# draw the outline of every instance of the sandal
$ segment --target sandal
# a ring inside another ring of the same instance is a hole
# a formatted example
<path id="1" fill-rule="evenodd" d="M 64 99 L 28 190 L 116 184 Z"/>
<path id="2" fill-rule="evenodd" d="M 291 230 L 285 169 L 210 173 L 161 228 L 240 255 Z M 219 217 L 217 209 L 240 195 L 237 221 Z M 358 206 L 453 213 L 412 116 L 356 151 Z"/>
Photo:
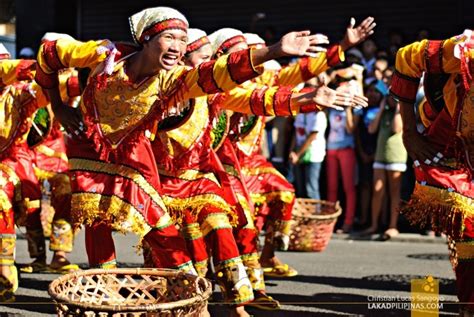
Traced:
<path id="1" fill-rule="evenodd" d="M 269 311 L 278 310 L 281 308 L 280 302 L 276 300 L 262 291 L 255 291 L 254 294 L 254 300 L 246 304 L 246 306 L 250 306 L 256 308 Z"/>
<path id="2" fill-rule="evenodd" d="M 80 270 L 80 267 L 76 264 L 69 263 L 59 267 L 55 268 L 48 266 L 46 270 L 44 270 L 48 273 L 65 274 Z"/>
<path id="3" fill-rule="evenodd" d="M 24 264 L 20 265 L 20 271 L 24 273 L 34 273 L 45 272 L 47 269 L 48 268 L 46 263 L 42 261 L 35 260 L 35 261 L 29 264 Z"/>
<path id="4" fill-rule="evenodd" d="M 18 272 L 16 266 L 12 265 L 10 274 L 7 275 L 9 276 L 0 275 L 0 302 L 14 302 L 16 298 L 14 294 L 18 288 Z"/>
<path id="5" fill-rule="evenodd" d="M 398 230 L 394 228 L 389 228 L 391 229 L 387 229 L 382 236 L 382 240 L 385 241 L 389 240 L 394 237 L 398 235 L 399 233 L 399 231 Z"/>
<path id="6" fill-rule="evenodd" d="M 273 267 L 263 267 L 264 275 L 271 277 L 293 277 L 299 274 L 298 273 L 298 272 L 287 264 L 282 264 L 280 265 L 276 265 Z"/>

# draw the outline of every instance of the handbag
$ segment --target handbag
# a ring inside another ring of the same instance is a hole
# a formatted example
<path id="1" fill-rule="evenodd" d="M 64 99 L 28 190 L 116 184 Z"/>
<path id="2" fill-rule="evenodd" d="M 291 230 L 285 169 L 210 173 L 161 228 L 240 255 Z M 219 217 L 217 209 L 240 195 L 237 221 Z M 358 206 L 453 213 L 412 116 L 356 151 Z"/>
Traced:
<path id="1" fill-rule="evenodd" d="M 311 163 L 311 153 L 309 147 L 300 158 L 298 163 L 305 164 Z"/>
<path id="2" fill-rule="evenodd" d="M 307 149 L 301 157 L 300 157 L 298 162 L 301 164 L 306 164 L 311 163 L 311 146 L 307 148 Z M 306 115 L 304 115 L 304 124 L 306 128 L 306 123 L 307 123 L 306 119 Z"/>

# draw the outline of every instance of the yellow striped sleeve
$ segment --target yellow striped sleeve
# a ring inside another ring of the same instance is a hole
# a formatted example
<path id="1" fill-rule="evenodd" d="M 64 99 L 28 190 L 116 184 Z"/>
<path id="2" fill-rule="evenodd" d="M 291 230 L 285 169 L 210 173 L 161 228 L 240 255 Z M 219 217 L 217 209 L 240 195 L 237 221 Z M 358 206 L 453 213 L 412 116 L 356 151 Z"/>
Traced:
<path id="1" fill-rule="evenodd" d="M 200 65 L 197 68 L 191 69 L 184 73 L 184 88 L 186 90 L 181 92 L 180 96 L 185 99 L 195 98 L 200 96 L 218 93 L 228 91 L 236 87 L 246 81 L 256 77 L 260 74 L 260 68 L 255 67 L 251 58 L 251 49 L 247 49 L 219 57 L 217 60 L 207 62 Z"/>
<path id="2" fill-rule="evenodd" d="M 30 81 L 34 78 L 34 74 L 35 60 L 0 60 L 0 83 L 3 83 L 5 85 L 9 85 L 19 81 Z"/>
<path id="3" fill-rule="evenodd" d="M 285 116 L 294 115 L 299 112 L 299 107 L 291 103 L 292 92 L 291 87 L 283 86 L 275 86 L 271 87 L 258 85 L 254 85 L 247 87 L 237 87 L 226 93 L 225 98 L 221 99 L 220 107 L 229 110 L 236 112 L 261 116 Z"/>
<path id="4" fill-rule="evenodd" d="M 76 40 L 66 39 L 60 39 L 56 41 L 47 41 L 41 45 L 37 56 L 38 66 L 37 64 L 36 80 L 40 85 L 46 88 L 51 88 L 58 84 L 57 78 L 56 74 L 58 70 L 71 67 L 88 68 L 94 69 L 97 65 L 105 59 L 106 54 L 98 49 L 102 46 L 105 46 L 110 43 L 108 40 L 81 42 Z"/>

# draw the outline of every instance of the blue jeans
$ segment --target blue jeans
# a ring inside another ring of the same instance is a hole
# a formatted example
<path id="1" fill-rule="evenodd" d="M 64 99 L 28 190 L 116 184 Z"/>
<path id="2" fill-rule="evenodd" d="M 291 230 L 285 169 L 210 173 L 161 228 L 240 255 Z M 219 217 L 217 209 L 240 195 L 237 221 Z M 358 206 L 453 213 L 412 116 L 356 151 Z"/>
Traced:
<path id="1" fill-rule="evenodd" d="M 303 164 L 299 164 L 295 166 L 295 175 L 296 183 L 295 185 L 298 197 L 306 197 L 320 200 L 319 180 L 321 169 L 322 162 L 313 162 L 311 163 Z"/>

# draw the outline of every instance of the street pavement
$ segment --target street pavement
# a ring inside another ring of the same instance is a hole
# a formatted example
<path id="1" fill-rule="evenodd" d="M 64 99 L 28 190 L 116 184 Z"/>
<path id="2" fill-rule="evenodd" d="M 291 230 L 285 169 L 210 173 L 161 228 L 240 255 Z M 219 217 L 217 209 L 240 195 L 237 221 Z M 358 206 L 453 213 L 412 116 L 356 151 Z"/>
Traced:
<path id="1" fill-rule="evenodd" d="M 439 296 L 442 306 L 439 311 L 440 316 L 457 316 L 454 275 L 449 262 L 446 244 L 442 238 L 423 237 L 415 234 L 403 234 L 390 241 L 382 242 L 373 237 L 369 240 L 355 240 L 353 236 L 343 235 L 334 236 L 327 249 L 319 253 L 279 252 L 278 256 L 299 271 L 299 275 L 291 278 L 267 278 L 267 292 L 283 304 L 282 310 L 270 312 L 248 309 L 255 316 L 410 316 L 410 312 L 403 304 L 409 303 L 411 280 L 431 275 L 439 282 Z M 46 274 L 22 274 L 16 303 L 0 305 L 0 316 L 50 316 L 55 314 L 55 308 L 47 292 L 48 284 L 58 275 Z M 113 234 L 116 242 L 119 265 L 126 267 L 140 266 L 143 258 L 135 252 L 136 236 L 130 235 Z M 87 258 L 85 252 L 83 231 L 76 238 L 76 248 L 70 259 L 87 269 Z M 19 235 L 17 251 L 17 263 L 26 263 L 30 261 L 27 252 L 26 241 Z M 214 301 L 208 305 L 212 316 L 228 316 L 227 308 Z M 398 306 L 376 305 L 383 295 L 382 303 L 400 304 Z"/>

